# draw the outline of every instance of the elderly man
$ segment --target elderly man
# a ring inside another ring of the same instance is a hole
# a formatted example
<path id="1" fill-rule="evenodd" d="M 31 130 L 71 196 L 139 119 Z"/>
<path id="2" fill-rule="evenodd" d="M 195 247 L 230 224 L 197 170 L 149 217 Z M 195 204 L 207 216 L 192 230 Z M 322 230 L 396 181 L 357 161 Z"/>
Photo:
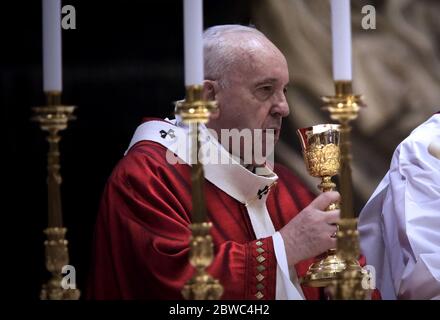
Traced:
<path id="1" fill-rule="evenodd" d="M 287 64 L 284 56 L 263 34 L 252 28 L 233 25 L 211 27 L 204 34 L 205 77 L 204 98 L 218 100 L 219 112 L 207 125 L 212 131 L 203 128 L 203 134 L 224 157 L 229 158 L 228 164 L 206 163 L 205 168 L 206 183 L 205 188 L 208 219 L 213 223 L 212 234 L 216 257 L 207 271 L 224 286 L 223 299 L 320 299 L 322 291 L 315 288 L 301 288 L 297 278 L 306 272 L 314 257 L 335 246 L 335 224 L 339 217 L 339 211 L 323 212 L 328 205 L 339 200 L 339 194 L 335 192 L 324 193 L 312 201 L 313 196 L 292 173 L 278 164 L 273 168 L 266 163 L 245 163 L 242 156 L 237 154 L 212 137 L 220 137 L 223 129 L 251 130 L 259 133 L 274 132 L 274 140 L 278 140 L 282 119 L 290 113 L 285 94 L 289 79 Z M 114 170 L 106 186 L 96 226 L 94 260 L 88 297 L 98 299 L 181 299 L 181 289 L 195 271 L 188 261 L 191 215 L 191 198 L 190 171 L 185 151 L 176 147 L 176 139 L 187 134 L 187 128 L 177 120 L 147 120 L 136 131 L 127 153 Z M 182 160 L 177 162 L 167 161 L 170 154 Z"/>
<path id="2" fill-rule="evenodd" d="M 440 114 L 437 113 L 414 130 L 397 148 L 392 158 L 390 169 L 381 182 L 360 214 L 359 226 L 362 250 L 368 260 L 376 269 L 377 286 L 385 299 L 440 299 Z"/>

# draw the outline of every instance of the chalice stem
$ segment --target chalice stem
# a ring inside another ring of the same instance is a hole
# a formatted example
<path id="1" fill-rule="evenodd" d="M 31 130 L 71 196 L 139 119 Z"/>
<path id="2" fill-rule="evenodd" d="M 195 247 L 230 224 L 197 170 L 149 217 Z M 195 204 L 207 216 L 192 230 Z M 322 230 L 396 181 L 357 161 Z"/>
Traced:
<path id="1" fill-rule="evenodd" d="M 323 176 L 321 180 L 321 182 L 318 186 L 319 189 L 323 192 L 325 192 L 334 191 L 336 187 L 336 184 L 332 182 L 331 177 L 332 176 Z M 324 210 L 327 211 L 331 211 L 339 208 L 338 204 L 336 203 L 332 203 Z"/>

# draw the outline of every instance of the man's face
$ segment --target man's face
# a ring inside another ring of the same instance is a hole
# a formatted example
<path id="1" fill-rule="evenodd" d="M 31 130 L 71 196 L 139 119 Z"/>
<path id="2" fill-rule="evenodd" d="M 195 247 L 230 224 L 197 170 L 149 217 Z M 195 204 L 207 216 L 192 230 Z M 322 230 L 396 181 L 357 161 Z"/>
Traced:
<path id="1" fill-rule="evenodd" d="M 281 52 L 266 39 L 256 39 L 253 44 L 255 48 L 249 52 L 243 51 L 239 60 L 225 78 L 225 87 L 216 86 L 215 98 L 219 105 L 220 113 L 218 118 L 210 122 L 208 126 L 220 133 L 220 129 L 249 129 L 254 130 L 254 140 L 258 134 L 254 129 L 261 129 L 263 136 L 263 145 L 265 145 L 265 131 L 272 129 L 275 135 L 274 140 L 278 140 L 281 128 L 282 118 L 289 114 L 289 108 L 285 97 L 286 87 L 289 81 L 287 62 Z"/>

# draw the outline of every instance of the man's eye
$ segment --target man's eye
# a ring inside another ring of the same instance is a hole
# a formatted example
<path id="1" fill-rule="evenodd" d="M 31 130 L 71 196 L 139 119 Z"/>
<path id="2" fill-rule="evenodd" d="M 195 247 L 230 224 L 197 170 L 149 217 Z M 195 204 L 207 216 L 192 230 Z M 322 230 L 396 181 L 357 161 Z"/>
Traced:
<path id="1" fill-rule="evenodd" d="M 283 89 L 283 93 L 286 94 L 287 94 L 287 87 L 284 87 Z"/>
<path id="2" fill-rule="evenodd" d="M 264 92 L 267 92 L 268 93 L 272 91 L 272 86 L 263 86 L 258 89 Z"/>
<path id="3" fill-rule="evenodd" d="M 267 85 L 263 85 L 265 86 L 258 87 L 256 93 L 257 96 L 261 99 L 266 99 L 270 97 L 272 95 L 273 91 L 273 86 Z"/>
<path id="4" fill-rule="evenodd" d="M 265 85 L 257 88 L 254 94 L 259 100 L 264 101 L 268 99 L 272 96 L 273 92 L 273 86 L 269 85 Z"/>

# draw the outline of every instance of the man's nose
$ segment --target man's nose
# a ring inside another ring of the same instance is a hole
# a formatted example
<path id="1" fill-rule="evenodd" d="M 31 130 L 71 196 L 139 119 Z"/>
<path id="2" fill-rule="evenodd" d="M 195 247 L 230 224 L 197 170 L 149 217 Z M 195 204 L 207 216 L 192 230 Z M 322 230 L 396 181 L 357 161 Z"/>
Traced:
<path id="1" fill-rule="evenodd" d="M 271 115 L 276 116 L 286 117 L 289 115 L 290 111 L 288 103 L 284 93 L 280 94 L 277 99 L 274 103 L 272 107 L 271 114 Z"/>

